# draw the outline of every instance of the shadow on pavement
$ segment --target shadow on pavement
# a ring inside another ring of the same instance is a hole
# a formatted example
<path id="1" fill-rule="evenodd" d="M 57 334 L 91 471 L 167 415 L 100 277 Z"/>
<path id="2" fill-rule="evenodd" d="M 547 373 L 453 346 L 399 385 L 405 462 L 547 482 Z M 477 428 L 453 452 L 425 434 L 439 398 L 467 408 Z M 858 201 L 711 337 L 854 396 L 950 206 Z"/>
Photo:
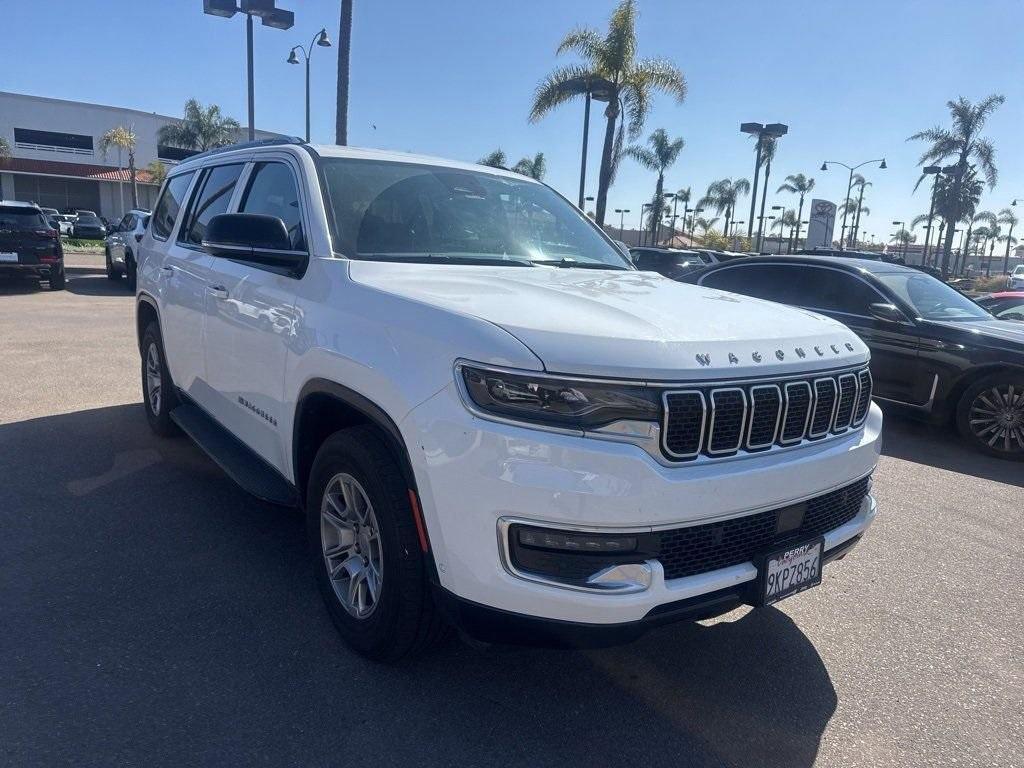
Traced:
<path id="1" fill-rule="evenodd" d="M 356 755 L 361 765 L 460 765 L 593 766 L 650 763 L 667 766 L 811 766 L 837 700 L 828 672 L 812 644 L 786 614 L 774 609 L 732 614 L 732 622 L 667 626 L 626 647 L 578 652 L 506 648 L 475 649 L 455 640 L 418 661 L 399 667 L 377 666 L 356 656 L 339 640 L 323 607 L 310 570 L 300 513 L 262 504 L 244 494 L 187 440 L 154 438 L 137 403 L 0 425 L 0 609 L 3 613 L 0 641 L 0 733 L 4 733 L 3 755 L 13 764 L 339 764 Z"/>
<path id="2" fill-rule="evenodd" d="M 70 265 L 65 267 L 67 276 L 66 289 L 73 294 L 91 296 L 121 296 L 130 297 L 131 293 L 124 278 L 114 281 L 109 280 L 106 276 L 105 268 L 101 267 L 75 266 Z"/>
<path id="3" fill-rule="evenodd" d="M 883 450 L 885 455 L 979 478 L 1024 487 L 1024 464 L 991 457 L 976 451 L 963 442 L 952 425 L 932 425 L 912 419 L 888 407 L 885 411 Z"/>

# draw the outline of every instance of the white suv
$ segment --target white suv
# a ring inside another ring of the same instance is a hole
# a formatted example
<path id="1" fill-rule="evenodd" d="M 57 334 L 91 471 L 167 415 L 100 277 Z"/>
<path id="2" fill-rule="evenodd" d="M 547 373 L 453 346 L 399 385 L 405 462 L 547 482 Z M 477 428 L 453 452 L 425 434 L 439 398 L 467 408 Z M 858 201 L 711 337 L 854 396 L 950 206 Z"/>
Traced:
<path id="1" fill-rule="evenodd" d="M 1007 288 L 1010 290 L 1020 290 L 1024 289 L 1024 264 L 1016 266 L 1012 273 L 1007 277 Z"/>
<path id="2" fill-rule="evenodd" d="M 304 507 L 316 577 L 333 620 L 352 647 L 373 658 L 393 659 L 419 649 L 453 623 L 477 637 L 535 643 L 607 643 L 629 638 L 658 623 L 720 614 L 743 604 L 766 605 L 820 583 L 823 564 L 846 555 L 876 516 L 869 480 L 879 455 L 882 415 L 871 399 L 868 349 L 847 327 L 820 315 L 641 273 L 587 217 L 547 186 L 511 172 L 430 158 L 278 140 L 205 152 L 177 166 L 167 181 L 139 247 L 137 323 L 146 416 L 160 435 L 185 430 L 245 489 L 266 500 Z"/>

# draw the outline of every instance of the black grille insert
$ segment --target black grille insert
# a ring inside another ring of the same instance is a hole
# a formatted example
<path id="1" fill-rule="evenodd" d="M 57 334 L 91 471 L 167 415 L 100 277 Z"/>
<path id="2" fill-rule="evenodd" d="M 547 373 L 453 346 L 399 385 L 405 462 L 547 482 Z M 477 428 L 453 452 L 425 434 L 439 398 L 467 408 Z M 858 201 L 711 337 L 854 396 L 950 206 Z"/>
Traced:
<path id="1" fill-rule="evenodd" d="M 864 369 L 858 373 L 860 388 L 860 392 L 856 409 L 853 421 L 853 425 L 859 425 L 866 417 L 869 407 L 871 399 L 873 384 L 871 375 L 869 369 Z"/>
<path id="2" fill-rule="evenodd" d="M 768 448 L 775 442 L 782 406 L 782 400 L 781 391 L 777 385 L 760 385 L 751 388 L 750 393 L 752 411 L 747 442 L 747 449 L 754 450 Z"/>
<path id="3" fill-rule="evenodd" d="M 815 403 L 814 412 L 808 436 L 813 438 L 825 435 L 831 427 L 833 415 L 837 397 L 837 385 L 835 379 L 816 379 L 814 383 Z"/>
<path id="4" fill-rule="evenodd" d="M 780 442 L 785 443 L 796 442 L 802 439 L 806 431 L 812 400 L 812 391 L 809 382 L 788 382 L 785 387 L 786 399 L 785 420 L 784 420 Z"/>
<path id="5" fill-rule="evenodd" d="M 734 453 L 738 450 L 742 442 L 747 410 L 745 393 L 741 388 L 713 389 L 711 395 L 711 421 L 708 452 L 714 454 Z"/>
<path id="6" fill-rule="evenodd" d="M 692 457 L 698 454 L 702 446 L 706 408 L 704 394 L 698 391 L 668 393 L 664 398 L 667 411 L 665 445 L 670 455 L 676 458 Z"/>
<path id="7" fill-rule="evenodd" d="M 845 374 L 838 378 L 839 393 L 835 420 L 834 431 L 841 432 L 850 426 L 856 404 L 858 383 L 857 377 L 853 374 Z"/>
<path id="8" fill-rule="evenodd" d="M 868 477 L 857 482 L 806 501 L 802 524 L 798 527 L 781 533 L 777 532 L 780 509 L 772 510 L 714 523 L 657 532 L 659 539 L 659 560 L 664 567 L 666 579 L 676 579 L 716 570 L 747 562 L 773 548 L 822 535 L 851 521 L 858 513 L 868 489 Z"/>

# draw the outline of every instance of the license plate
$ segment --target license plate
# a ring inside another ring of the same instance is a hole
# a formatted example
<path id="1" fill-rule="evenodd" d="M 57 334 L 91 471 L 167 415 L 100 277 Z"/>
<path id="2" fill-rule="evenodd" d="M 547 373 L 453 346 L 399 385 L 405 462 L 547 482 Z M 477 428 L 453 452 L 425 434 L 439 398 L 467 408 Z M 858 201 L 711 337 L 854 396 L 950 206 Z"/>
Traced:
<path id="1" fill-rule="evenodd" d="M 760 570 L 761 584 L 761 605 L 770 605 L 821 583 L 822 575 L 822 557 L 824 546 L 823 537 L 811 542 L 793 545 L 767 555 L 763 560 Z"/>
<path id="2" fill-rule="evenodd" d="M 18 252 L 0 252 L 0 262 L 18 262 Z"/>

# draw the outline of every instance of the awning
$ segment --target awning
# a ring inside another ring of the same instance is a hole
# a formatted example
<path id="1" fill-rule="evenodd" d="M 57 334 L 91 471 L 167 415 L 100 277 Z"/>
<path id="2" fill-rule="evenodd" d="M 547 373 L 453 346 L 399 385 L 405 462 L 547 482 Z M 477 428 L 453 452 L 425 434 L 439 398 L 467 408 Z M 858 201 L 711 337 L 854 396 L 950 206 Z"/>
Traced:
<path id="1" fill-rule="evenodd" d="M 129 170 L 89 164 L 21 158 L 0 158 L 0 172 L 24 173 L 29 174 L 87 179 L 100 181 L 119 182 L 131 182 L 131 176 Z M 155 184 L 152 174 L 148 170 L 136 169 L 136 182 L 143 184 Z"/>

